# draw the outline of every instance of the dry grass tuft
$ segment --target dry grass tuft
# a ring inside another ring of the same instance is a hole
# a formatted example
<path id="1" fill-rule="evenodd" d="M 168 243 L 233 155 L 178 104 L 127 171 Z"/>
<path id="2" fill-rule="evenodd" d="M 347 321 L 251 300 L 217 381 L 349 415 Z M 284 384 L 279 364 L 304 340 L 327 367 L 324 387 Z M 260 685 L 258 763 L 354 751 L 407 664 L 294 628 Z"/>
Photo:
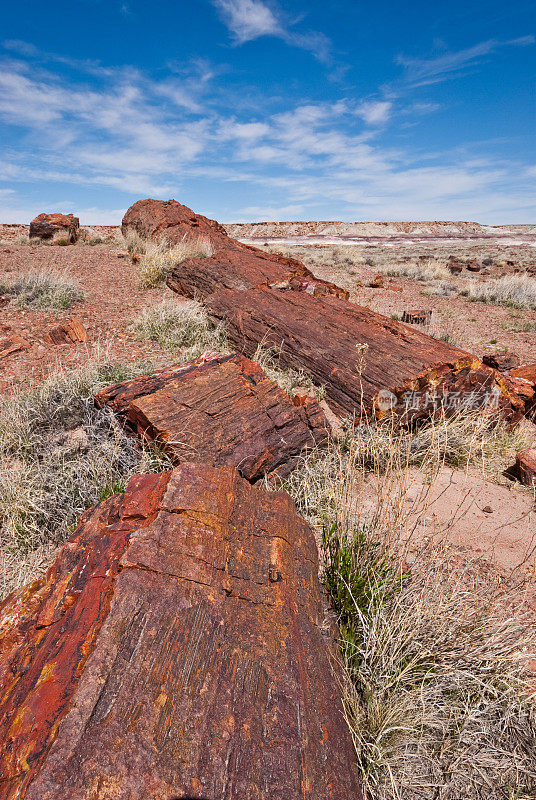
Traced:
<path id="1" fill-rule="evenodd" d="M 50 310 L 58 310 L 70 308 L 76 302 L 83 300 L 84 293 L 77 283 L 65 274 L 47 270 L 48 271 L 23 273 L 12 279 L 0 278 L 0 294 L 12 298 L 19 306 Z"/>
<path id="2" fill-rule="evenodd" d="M 525 309 L 536 309 L 536 279 L 525 275 L 510 275 L 494 280 L 473 284 L 468 289 L 461 292 L 462 295 L 467 296 L 470 300 Z"/>
<path id="3" fill-rule="evenodd" d="M 10 573 L 16 583 L 18 574 L 26 574 L 29 560 L 31 566 L 39 558 L 28 554 L 39 548 L 49 549 L 65 540 L 83 511 L 108 496 L 123 489 L 130 476 L 139 472 L 159 471 L 169 465 L 169 460 L 152 447 L 140 447 L 135 439 L 126 435 L 112 414 L 94 407 L 93 394 L 99 387 L 151 369 L 140 365 L 127 368 L 112 367 L 106 364 L 90 363 L 76 372 L 51 376 L 40 389 L 2 398 L 0 406 L 0 557 L 11 564 Z"/>
<path id="4" fill-rule="evenodd" d="M 142 256 L 138 269 L 138 274 L 142 285 L 147 288 L 154 288 L 163 284 L 170 270 L 183 261 L 192 257 L 210 257 L 214 251 L 213 245 L 204 237 L 191 238 L 185 235 L 179 243 L 172 245 L 164 238 L 157 241 L 143 239 L 136 231 L 129 229 L 123 237 L 124 245 L 131 254 L 136 253 Z"/>
<path id="5" fill-rule="evenodd" d="M 442 417 L 412 434 L 386 425 L 358 427 L 324 453 L 312 453 L 303 458 L 301 465 L 284 483 L 301 511 L 322 534 L 324 580 L 339 620 L 344 671 L 344 704 L 355 745 L 366 800 L 527 800 L 536 796 L 536 769 L 533 756 L 536 740 L 533 679 L 526 663 L 536 652 L 535 620 L 525 612 L 519 591 L 501 589 L 457 564 L 444 542 L 418 546 L 412 538 L 420 518 L 426 513 L 434 477 L 446 463 L 460 467 L 475 463 L 492 472 L 500 461 L 507 461 L 515 444 L 511 434 L 475 413 L 452 419 Z M 406 501 L 407 492 L 421 485 L 418 499 L 410 505 Z"/>
<path id="6" fill-rule="evenodd" d="M 199 355 L 205 350 L 221 350 L 226 348 L 225 330 L 221 325 L 215 325 L 211 322 L 205 309 L 201 304 L 194 300 L 174 301 L 166 301 L 157 305 L 144 309 L 141 314 L 133 323 L 132 327 L 140 339 L 148 339 L 156 342 L 164 349 L 175 353 L 182 349 L 181 357 L 186 361 Z"/>
<path id="7" fill-rule="evenodd" d="M 422 261 L 408 261 L 401 264 L 391 264 L 384 266 L 379 266 L 377 270 L 389 276 L 402 276 L 414 280 L 427 283 L 438 281 L 448 281 L 451 277 L 449 270 L 444 264 L 432 258 Z"/>

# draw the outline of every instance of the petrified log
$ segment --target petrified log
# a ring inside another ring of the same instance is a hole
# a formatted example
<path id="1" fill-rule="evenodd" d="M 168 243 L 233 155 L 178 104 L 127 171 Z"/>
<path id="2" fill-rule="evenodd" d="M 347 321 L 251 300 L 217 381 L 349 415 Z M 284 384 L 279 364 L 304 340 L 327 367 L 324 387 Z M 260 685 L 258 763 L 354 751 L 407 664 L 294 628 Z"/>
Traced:
<path id="1" fill-rule="evenodd" d="M 77 317 L 73 317 L 47 331 L 44 338 L 49 344 L 58 345 L 58 344 L 84 342 L 87 341 L 87 332 L 81 320 Z"/>
<path id="2" fill-rule="evenodd" d="M 215 466 L 235 466 L 246 479 L 253 481 L 273 472 L 283 476 L 291 472 L 303 448 L 326 444 L 328 436 L 328 423 L 315 398 L 299 399 L 295 405 L 286 393 L 266 376 L 259 364 L 239 355 L 206 354 L 188 365 L 169 367 L 152 375 L 117 384 L 99 391 L 95 398 L 97 406 L 107 405 L 125 417 L 130 427 L 147 440 L 158 440 L 176 463 L 184 460 L 205 462 Z"/>
<path id="3" fill-rule="evenodd" d="M 239 249 L 231 248 L 219 250 L 209 258 L 195 257 L 182 262 L 171 270 L 167 278 L 167 285 L 175 291 L 188 297 L 202 300 L 222 288 L 245 290 L 257 287 L 267 286 L 279 289 L 285 288 L 317 295 L 331 294 L 348 299 L 348 292 L 332 283 L 317 278 L 298 260 L 243 247 Z"/>
<path id="4" fill-rule="evenodd" d="M 29 343 L 21 337 L 15 334 L 0 339 L 0 358 L 6 357 L 21 350 L 29 348 Z"/>
<path id="5" fill-rule="evenodd" d="M 290 497 L 251 486 L 233 469 L 184 464 L 168 474 L 132 478 L 124 495 L 115 496 L 85 514 L 80 525 L 45 576 L 6 600 L 0 608 L 0 796 L 2 800 L 161 800 L 192 798 L 243 800 L 360 800 L 354 753 L 330 659 L 331 638 L 322 634 L 324 618 L 314 535 L 308 525 L 298 517 Z"/>
<path id="6" fill-rule="evenodd" d="M 192 258 L 182 262 L 172 270 L 167 280 L 169 287 L 181 294 L 202 299 L 221 288 L 246 289 L 262 285 L 283 287 L 316 294 L 330 293 L 347 298 L 349 293 L 332 283 L 316 278 L 300 261 L 277 254 L 270 254 L 241 243 L 227 235 L 224 228 L 214 220 L 196 214 L 190 209 L 173 200 L 163 201 L 149 199 L 139 201 L 129 208 L 123 219 L 122 228 L 124 234 L 129 230 L 135 230 L 144 238 L 158 239 L 164 237 L 172 244 L 187 239 L 204 239 L 211 243 L 215 251 L 213 256 Z"/>
<path id="7" fill-rule="evenodd" d="M 532 448 L 516 454 L 516 464 L 515 471 L 520 480 L 524 485 L 531 486 L 536 486 L 536 448 Z"/>
<path id="8" fill-rule="evenodd" d="M 79 219 L 71 214 L 64 214 L 58 213 L 50 214 L 42 213 L 32 220 L 30 224 L 29 233 L 29 238 L 40 238 L 45 240 L 49 240 L 53 243 L 63 240 L 72 244 L 78 240 L 79 234 Z"/>
<path id="9" fill-rule="evenodd" d="M 525 402 L 525 415 L 529 418 L 536 418 L 536 364 L 530 364 L 514 368 L 509 371 L 509 380 L 513 385 Z"/>
<path id="10" fill-rule="evenodd" d="M 224 228 L 219 223 L 204 216 L 196 214 L 189 208 L 174 200 L 162 201 L 151 199 L 144 199 L 133 204 L 124 215 L 122 222 L 122 231 L 124 235 L 129 230 L 135 230 L 143 239 L 156 239 L 164 238 L 172 244 L 177 244 L 185 239 L 205 239 L 215 246 L 227 246 L 232 240 L 227 235 Z"/>
<path id="11" fill-rule="evenodd" d="M 230 339 L 246 355 L 252 354 L 259 344 L 277 353 L 281 364 L 286 367 L 303 368 L 324 391 L 335 411 L 344 415 L 373 412 L 380 417 L 395 407 L 411 418 L 429 415 L 440 403 L 452 411 L 463 404 L 475 408 L 496 404 L 511 422 L 521 417 L 523 405 L 499 373 L 483 365 L 475 356 L 391 319 L 332 296 L 317 298 L 304 293 L 263 289 L 244 291 L 222 290 L 205 301 L 210 312 L 216 319 L 225 321 Z"/>

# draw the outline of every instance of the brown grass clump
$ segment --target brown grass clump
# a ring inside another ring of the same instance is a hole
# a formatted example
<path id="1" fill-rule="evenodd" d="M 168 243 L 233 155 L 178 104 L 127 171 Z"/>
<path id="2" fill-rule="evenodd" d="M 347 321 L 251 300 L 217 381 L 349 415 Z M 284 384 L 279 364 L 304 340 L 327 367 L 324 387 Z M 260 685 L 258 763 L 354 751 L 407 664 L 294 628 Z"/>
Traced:
<path id="1" fill-rule="evenodd" d="M 226 346 L 225 332 L 222 325 L 213 325 L 203 305 L 194 300 L 172 301 L 164 300 L 160 304 L 145 308 L 132 325 L 139 339 L 148 339 L 156 342 L 164 349 L 174 353 L 175 358 L 180 351 L 180 357 L 185 361 L 196 357 L 206 350 L 224 350 Z"/>
<path id="2" fill-rule="evenodd" d="M 4 566 L 3 587 L 6 592 L 23 582 L 46 560 L 55 546 L 63 542 L 73 529 L 80 514 L 92 505 L 123 489 L 130 477 L 135 473 L 160 471 L 169 465 L 169 460 L 155 448 L 139 446 L 137 440 L 126 435 L 110 411 L 95 408 L 92 395 L 101 386 L 150 370 L 150 366 L 113 367 L 105 363 L 89 363 L 77 371 L 52 375 L 40 389 L 1 398 L 0 407 L 0 561 Z"/>
<path id="3" fill-rule="evenodd" d="M 169 272 L 172 268 L 188 258 L 195 257 L 210 257 L 214 251 L 213 245 L 204 237 L 191 238 L 185 235 L 179 243 L 172 245 L 164 238 L 157 241 L 143 239 L 135 230 L 128 230 L 123 237 L 124 246 L 132 254 L 136 253 L 142 256 L 138 268 L 138 273 L 142 287 L 151 288 L 158 287 L 164 283 Z"/>

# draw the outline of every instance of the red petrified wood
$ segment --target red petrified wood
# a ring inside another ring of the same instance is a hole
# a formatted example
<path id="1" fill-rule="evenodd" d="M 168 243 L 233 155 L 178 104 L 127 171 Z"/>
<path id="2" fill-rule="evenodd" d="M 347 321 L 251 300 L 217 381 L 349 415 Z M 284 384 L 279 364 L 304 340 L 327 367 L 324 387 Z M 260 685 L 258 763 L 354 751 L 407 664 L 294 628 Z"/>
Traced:
<path id="1" fill-rule="evenodd" d="M 109 405 L 113 410 L 125 416 L 131 428 L 149 440 L 157 439 L 176 462 L 184 460 L 205 462 L 217 466 L 236 466 L 243 476 L 252 481 L 275 471 L 280 475 L 289 474 L 304 447 L 326 444 L 328 437 L 327 422 L 317 402 L 312 398 L 294 405 L 288 395 L 266 376 L 259 364 L 239 355 L 206 354 L 187 365 L 170 367 L 146 377 L 123 382 L 99 391 L 95 399 L 98 406 Z"/>
<path id="2" fill-rule="evenodd" d="M 79 219 L 71 214 L 64 215 L 60 213 L 50 214 L 42 213 L 35 218 L 30 224 L 29 233 L 30 238 L 39 238 L 53 242 L 64 240 L 70 243 L 75 243 L 79 237 Z"/>
<path id="3" fill-rule="evenodd" d="M 282 366 L 305 369 L 317 384 L 324 386 L 326 395 L 335 411 L 345 415 L 359 414 L 362 408 L 381 416 L 396 404 L 398 409 L 412 417 L 430 414 L 436 405 L 443 402 L 452 412 L 463 402 L 474 408 L 498 406 L 509 420 L 519 419 L 524 405 L 508 387 L 501 374 L 483 365 L 475 356 L 398 322 L 361 307 L 330 296 L 319 298 L 304 293 L 258 289 L 244 292 L 223 290 L 208 298 L 206 304 L 215 318 L 225 321 L 230 339 L 246 355 L 253 353 L 261 341 L 265 348 L 277 352 Z"/>
<path id="4" fill-rule="evenodd" d="M 162 201 L 148 199 L 139 201 L 129 208 L 122 221 L 123 234 L 132 229 L 145 238 L 156 239 L 164 238 L 173 244 L 187 239 L 193 242 L 203 240 L 211 245 L 214 250 L 213 256 L 188 259 L 173 269 L 168 278 L 168 286 L 178 293 L 202 299 L 222 287 L 245 289 L 262 285 L 285 287 L 314 294 L 335 294 L 341 297 L 348 297 L 347 292 L 331 283 L 317 278 L 298 260 L 275 254 L 271 254 L 243 244 L 227 235 L 224 228 L 214 220 L 196 214 L 190 209 L 174 200 Z"/>
<path id="5" fill-rule="evenodd" d="M 31 345 L 20 336 L 14 334 L 0 339 L 0 358 L 6 357 L 23 349 L 28 349 Z"/>
<path id="6" fill-rule="evenodd" d="M 87 332 L 81 320 L 77 317 L 73 317 L 47 331 L 44 338 L 49 343 L 55 345 L 59 344 L 83 342 L 87 341 Z"/>
<path id="7" fill-rule="evenodd" d="M 251 486 L 234 469 L 183 464 L 169 474 L 133 478 L 124 495 L 114 497 L 87 513 L 45 577 L 4 601 L 0 615 L 0 800 L 161 800 L 196 798 L 219 800 L 360 800 L 352 740 L 342 714 L 339 687 L 332 673 L 331 640 L 322 632 L 324 619 L 313 530 L 298 517 L 290 497 Z"/>
<path id="8" fill-rule="evenodd" d="M 523 484 L 530 486 L 536 486 L 536 448 L 532 448 L 527 450 L 517 453 L 516 458 L 516 471 L 519 478 Z"/>

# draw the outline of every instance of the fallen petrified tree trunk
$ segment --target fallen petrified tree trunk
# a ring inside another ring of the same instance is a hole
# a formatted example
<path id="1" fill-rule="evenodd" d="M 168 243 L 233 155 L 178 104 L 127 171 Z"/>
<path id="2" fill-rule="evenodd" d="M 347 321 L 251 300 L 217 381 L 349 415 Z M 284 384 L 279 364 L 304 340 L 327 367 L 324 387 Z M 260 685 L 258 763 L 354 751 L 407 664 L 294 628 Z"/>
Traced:
<path id="1" fill-rule="evenodd" d="M 213 256 L 206 258 L 191 258 L 174 267 L 168 276 L 167 283 L 170 288 L 182 295 L 203 300 L 213 293 L 223 288 L 244 290 L 264 286 L 268 286 L 280 289 L 286 288 L 318 295 L 332 294 L 348 299 L 348 292 L 330 282 L 317 278 L 298 260 L 267 253 L 243 246 L 234 248 L 233 240 L 229 240 L 229 248 L 216 251 Z"/>
<path id="2" fill-rule="evenodd" d="M 334 294 L 341 297 L 347 297 L 349 293 L 334 284 L 315 277 L 301 261 L 276 254 L 266 253 L 256 248 L 243 244 L 227 235 L 224 228 L 214 220 L 196 214 L 190 209 L 173 200 L 165 201 L 146 199 L 137 202 L 127 210 L 122 222 L 123 233 L 133 230 L 143 237 L 157 240 L 164 238 L 172 244 L 186 240 L 195 241 L 201 239 L 213 246 L 214 256 L 188 259 L 182 262 L 172 270 L 167 280 L 169 287 L 181 294 L 202 299 L 222 287 L 246 289 L 262 285 L 286 287 L 315 294 Z"/>
<path id="3" fill-rule="evenodd" d="M 291 472 L 303 448 L 326 444 L 328 437 L 328 424 L 320 407 L 314 398 L 303 398 L 300 405 L 294 404 L 286 393 L 266 376 L 259 364 L 239 355 L 222 355 L 209 353 L 186 365 L 171 367 L 146 377 L 123 382 L 100 390 L 94 399 L 100 407 L 107 405 L 125 417 L 131 428 L 148 440 L 158 440 L 175 461 L 200 461 L 217 466 L 235 466 L 247 480 L 253 481 L 276 471 L 281 477 Z"/>
<path id="4" fill-rule="evenodd" d="M 411 418 L 429 415 L 439 404 L 451 411 L 461 407 L 479 408 L 496 406 L 511 422 L 521 417 L 523 405 L 497 371 L 485 366 L 474 356 L 414 329 L 364 308 L 330 296 L 319 298 L 304 293 L 263 289 L 244 291 L 222 290 L 205 300 L 209 311 L 216 319 L 225 321 L 231 341 L 246 355 L 253 353 L 259 344 L 277 353 L 283 367 L 304 368 L 318 385 L 322 385 L 334 410 L 345 415 L 372 413 L 379 417 L 394 409 Z"/>
<path id="5" fill-rule="evenodd" d="M 234 469 L 183 464 L 169 474 L 132 478 L 125 495 L 115 496 L 84 515 L 80 526 L 62 550 L 47 575 L 6 600 L 0 608 L 0 796 L 2 800 L 159 800 L 194 798 L 217 800 L 360 800 L 352 741 L 342 713 L 338 686 L 330 667 L 330 645 L 322 633 L 323 612 L 314 535 L 286 495 L 250 486 Z"/>

